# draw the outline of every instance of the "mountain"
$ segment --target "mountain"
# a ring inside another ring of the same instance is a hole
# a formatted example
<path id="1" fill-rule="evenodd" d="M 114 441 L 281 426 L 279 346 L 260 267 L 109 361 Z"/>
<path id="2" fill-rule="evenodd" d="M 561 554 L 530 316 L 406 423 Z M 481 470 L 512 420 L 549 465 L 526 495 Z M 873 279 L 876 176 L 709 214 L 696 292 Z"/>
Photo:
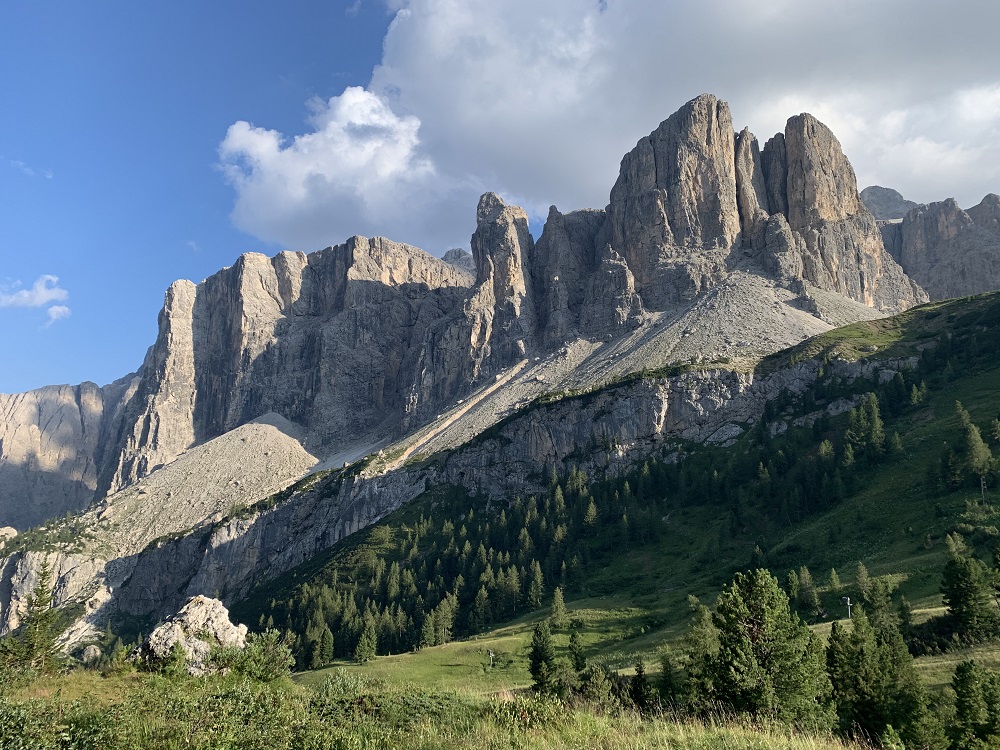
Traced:
<path id="1" fill-rule="evenodd" d="M 943 299 L 1000 289 L 1000 196 L 989 194 L 975 207 L 963 211 L 953 199 L 912 207 L 899 222 L 883 223 L 881 227 L 885 247 L 910 277 L 920 284 L 934 300 Z"/>
<path id="2" fill-rule="evenodd" d="M 881 221 L 890 221 L 902 219 L 911 209 L 916 208 L 918 204 L 905 198 L 896 190 L 879 186 L 870 186 L 863 189 L 860 193 L 860 199 L 876 220 Z"/>
<path id="3" fill-rule="evenodd" d="M 0 399 L 0 522 L 24 529 L 51 515 L 87 510 L 8 540 L 0 569 L 0 625 L 14 628 L 43 561 L 55 570 L 58 602 L 84 606 L 71 637 L 78 640 L 110 618 L 146 621 L 174 612 L 185 596 L 203 592 L 232 602 L 260 582 L 294 567 L 436 485 L 447 482 L 495 494 L 533 491 L 554 465 L 564 470 L 569 462 L 614 472 L 678 439 L 725 444 L 751 428 L 768 401 L 814 376 L 796 369 L 764 376 L 753 372 L 760 358 L 841 324 L 885 316 L 927 301 L 927 295 L 885 250 L 877 224 L 860 199 L 853 170 L 831 131 L 810 115 L 797 115 L 761 149 L 750 131 L 735 132 L 727 104 L 707 94 L 685 104 L 625 156 L 606 209 L 562 213 L 553 206 L 537 242 L 529 232 L 526 212 L 489 192 L 480 199 L 471 247 L 474 275 L 460 252 L 445 261 L 383 238 L 357 238 L 315 253 L 250 254 L 199 284 L 177 281 L 167 292 L 157 339 L 138 372 L 106 387 L 49 388 Z M 587 398 L 541 409 L 567 393 L 587 393 Z M 244 478 L 234 468 L 253 466 Z"/>

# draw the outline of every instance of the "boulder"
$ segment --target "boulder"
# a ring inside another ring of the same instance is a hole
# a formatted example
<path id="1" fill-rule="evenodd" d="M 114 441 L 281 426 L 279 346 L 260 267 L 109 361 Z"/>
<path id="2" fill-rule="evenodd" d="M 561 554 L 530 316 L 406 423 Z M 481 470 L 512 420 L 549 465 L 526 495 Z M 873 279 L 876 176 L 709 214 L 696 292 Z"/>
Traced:
<path id="1" fill-rule="evenodd" d="M 135 661 L 153 665 L 161 664 L 169 658 L 175 644 L 179 644 L 185 653 L 188 673 L 197 676 L 206 674 L 213 670 L 208 660 L 212 649 L 217 646 L 244 648 L 246 644 L 247 628 L 244 624 L 235 625 L 230 621 L 228 609 L 218 600 L 199 595 L 192 598 L 177 613 L 155 628 L 146 639 L 133 653 L 131 658 Z"/>

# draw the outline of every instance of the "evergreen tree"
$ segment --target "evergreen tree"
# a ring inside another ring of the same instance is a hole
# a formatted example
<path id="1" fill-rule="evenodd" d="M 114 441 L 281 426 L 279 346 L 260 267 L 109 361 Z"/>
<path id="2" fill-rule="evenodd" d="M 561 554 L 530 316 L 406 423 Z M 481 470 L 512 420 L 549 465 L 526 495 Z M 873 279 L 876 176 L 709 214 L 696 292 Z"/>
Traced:
<path id="1" fill-rule="evenodd" d="M 719 645 L 718 653 L 710 662 L 715 696 L 724 707 L 756 717 L 774 717 L 789 723 L 818 728 L 830 726 L 833 718 L 829 703 L 831 687 L 825 668 L 824 650 L 820 641 L 790 610 L 788 599 L 775 578 L 767 570 L 758 570 L 752 573 L 737 574 L 730 585 L 719 595 L 712 620 L 718 633 Z"/>
<path id="2" fill-rule="evenodd" d="M 653 709 L 656 703 L 656 693 L 647 676 L 643 659 L 640 656 L 635 665 L 635 672 L 629 684 L 629 697 L 637 710 L 644 713 Z"/>
<path id="3" fill-rule="evenodd" d="M 354 659 L 357 663 L 362 664 L 373 659 L 377 652 L 378 645 L 376 625 L 373 619 L 366 617 L 364 623 L 360 638 L 354 652 Z"/>
<path id="4" fill-rule="evenodd" d="M 815 616 L 820 613 L 821 607 L 817 589 L 812 576 L 809 570 L 806 566 L 801 566 L 798 574 L 799 588 L 796 603 L 800 610 L 806 612 L 810 615 Z"/>
<path id="5" fill-rule="evenodd" d="M 558 629 L 565 626 L 567 619 L 567 613 L 564 600 L 562 586 L 557 586 L 554 590 L 550 618 L 553 629 Z"/>
<path id="6" fill-rule="evenodd" d="M 955 634 L 967 643 L 974 643 L 995 637 L 1000 629 L 1000 619 L 992 598 L 991 574 L 985 564 L 971 556 L 960 539 L 956 541 L 953 537 L 950 541 L 949 559 L 945 566 L 942 577 L 941 590 Z"/>
<path id="7" fill-rule="evenodd" d="M 526 600 L 529 610 L 540 609 L 544 595 L 544 577 L 540 565 L 536 559 L 531 561 Z"/>
<path id="8" fill-rule="evenodd" d="M 871 589 L 871 580 L 867 568 L 863 563 L 859 562 L 856 569 L 855 582 L 860 595 L 862 599 L 867 600 L 869 597 Z"/>
<path id="9" fill-rule="evenodd" d="M 832 593 L 839 594 L 842 589 L 842 583 L 836 569 L 831 569 L 829 577 L 829 588 Z"/>
<path id="10" fill-rule="evenodd" d="M 797 600 L 800 589 L 800 582 L 797 572 L 793 569 L 788 572 L 786 580 L 786 587 L 788 596 L 792 600 Z"/>
<path id="11" fill-rule="evenodd" d="M 38 672 L 46 672 L 54 666 L 58 648 L 56 644 L 58 611 L 52 607 L 53 599 L 51 570 L 46 560 L 39 571 L 37 583 L 28 597 L 26 611 L 19 630 L 16 656 L 20 664 Z"/>
<path id="12" fill-rule="evenodd" d="M 985 484 L 986 475 L 993 469 L 994 460 L 990 449 L 983 440 L 979 428 L 971 423 L 966 426 L 966 437 L 967 459 L 969 470 Z"/>
<path id="13" fill-rule="evenodd" d="M 948 732 L 955 748 L 972 748 L 986 739 L 989 731 L 988 721 L 990 712 L 984 689 L 986 678 L 985 670 L 973 661 L 963 661 L 957 667 L 951 685 L 955 695 L 955 715 Z"/>
<path id="14" fill-rule="evenodd" d="M 533 631 L 529 660 L 529 671 L 533 679 L 534 689 L 539 692 L 546 693 L 552 690 L 555 667 L 555 652 L 550 629 L 547 622 L 543 620 L 536 625 Z"/>
<path id="15" fill-rule="evenodd" d="M 421 629 L 420 639 L 418 644 L 420 648 L 434 646 L 435 645 L 435 630 L 434 615 L 432 611 L 425 615 Z"/>

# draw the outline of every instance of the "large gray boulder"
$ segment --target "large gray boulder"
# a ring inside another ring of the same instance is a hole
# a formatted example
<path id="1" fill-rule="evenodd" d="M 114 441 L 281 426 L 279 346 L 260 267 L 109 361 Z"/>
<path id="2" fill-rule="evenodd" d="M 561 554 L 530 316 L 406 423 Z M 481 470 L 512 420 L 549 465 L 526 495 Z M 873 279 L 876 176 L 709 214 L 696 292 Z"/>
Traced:
<path id="1" fill-rule="evenodd" d="M 208 659 L 213 647 L 246 647 L 247 626 L 230 622 L 228 609 L 218 600 L 199 595 L 191 598 L 183 608 L 153 630 L 145 641 L 136 649 L 131 659 L 153 665 L 162 663 L 169 658 L 175 645 L 179 643 L 185 654 L 189 674 L 199 676 L 213 671 Z"/>

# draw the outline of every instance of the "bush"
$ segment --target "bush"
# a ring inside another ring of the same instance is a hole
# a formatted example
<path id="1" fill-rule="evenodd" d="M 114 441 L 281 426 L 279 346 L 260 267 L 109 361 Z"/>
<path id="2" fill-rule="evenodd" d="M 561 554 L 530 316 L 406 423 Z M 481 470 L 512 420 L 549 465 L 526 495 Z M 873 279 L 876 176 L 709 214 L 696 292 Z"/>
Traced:
<path id="1" fill-rule="evenodd" d="M 259 682 L 270 682 L 289 675 L 295 661 L 289 646 L 276 630 L 269 629 L 260 634 L 248 634 L 245 648 L 231 647 L 224 647 L 213 649 L 210 659 L 213 666 L 221 671 L 230 671 Z"/>

